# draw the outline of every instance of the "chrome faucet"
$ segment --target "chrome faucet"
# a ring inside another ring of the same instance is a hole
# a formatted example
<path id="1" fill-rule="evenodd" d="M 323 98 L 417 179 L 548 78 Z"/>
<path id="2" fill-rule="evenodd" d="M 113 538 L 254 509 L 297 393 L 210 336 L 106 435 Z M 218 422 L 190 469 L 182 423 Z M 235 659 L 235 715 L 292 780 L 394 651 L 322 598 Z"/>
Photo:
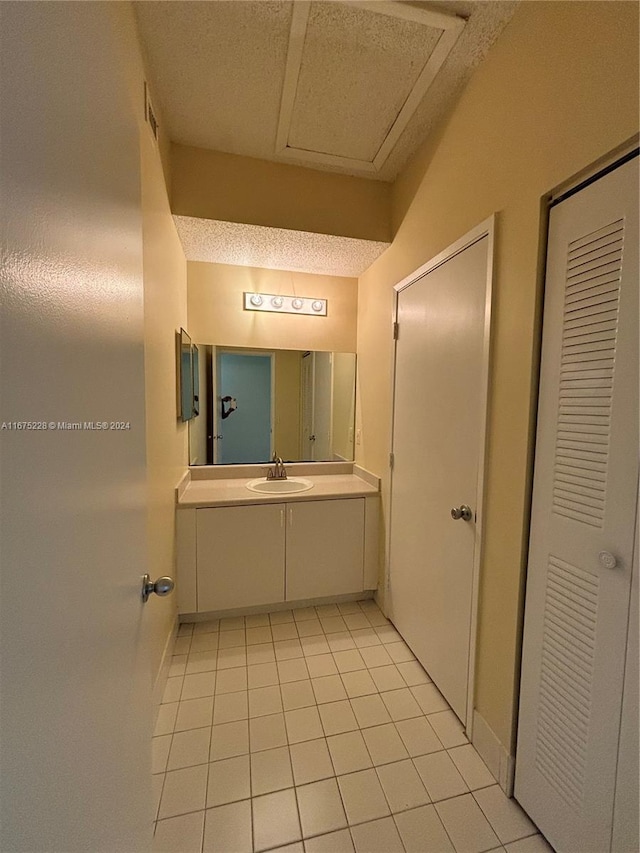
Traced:
<path id="1" fill-rule="evenodd" d="M 274 467 L 269 469 L 267 473 L 267 480 L 287 480 L 287 473 L 282 458 L 278 456 L 274 452 L 273 459 Z"/>

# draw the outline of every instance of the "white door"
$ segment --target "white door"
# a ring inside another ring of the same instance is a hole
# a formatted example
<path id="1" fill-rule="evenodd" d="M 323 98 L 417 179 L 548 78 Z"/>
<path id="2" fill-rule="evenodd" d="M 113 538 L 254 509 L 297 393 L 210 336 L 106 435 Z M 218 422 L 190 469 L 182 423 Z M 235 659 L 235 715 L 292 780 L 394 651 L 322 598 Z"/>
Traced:
<path id="1" fill-rule="evenodd" d="M 638 157 L 553 207 L 550 214 L 539 409 L 525 622 L 515 794 L 553 846 L 564 853 L 601 853 L 610 849 L 631 579 L 638 466 Z"/>
<path id="2" fill-rule="evenodd" d="M 332 460 L 331 445 L 332 405 L 332 353 L 326 352 L 315 352 L 313 433 L 315 437 L 314 448 L 314 460 L 319 461 L 328 461 Z"/>
<path id="3" fill-rule="evenodd" d="M 314 431 L 314 403 L 315 373 L 315 352 L 306 352 L 302 358 L 301 383 L 302 434 L 301 445 L 302 461 L 312 461 L 316 459 L 314 447 L 315 438 Z"/>
<path id="4" fill-rule="evenodd" d="M 484 392 L 486 371 L 485 322 L 488 316 L 488 236 L 484 236 L 399 292 L 397 310 L 399 329 L 396 353 L 390 546 L 390 603 L 394 623 L 460 719 L 466 722 L 474 592 L 474 563 L 479 545 L 478 486 L 484 436 L 486 404 Z M 452 518 L 451 509 L 469 506 L 470 520 Z"/>
<path id="5" fill-rule="evenodd" d="M 145 570 L 145 448 L 139 135 L 128 96 L 110 3 L 5 3 L 2 9 L 3 80 L 1 106 L 3 229 L 1 373 L 2 553 L 2 664 L 1 671 L 2 805 L 0 849 L 15 853 L 61 851 L 83 853 L 144 853 L 151 844 L 150 758 L 152 721 L 150 671 L 142 641 L 141 577 Z M 90 429 L 89 423 L 106 422 L 106 430 Z M 108 428 L 113 421 L 129 425 L 119 431 Z"/>

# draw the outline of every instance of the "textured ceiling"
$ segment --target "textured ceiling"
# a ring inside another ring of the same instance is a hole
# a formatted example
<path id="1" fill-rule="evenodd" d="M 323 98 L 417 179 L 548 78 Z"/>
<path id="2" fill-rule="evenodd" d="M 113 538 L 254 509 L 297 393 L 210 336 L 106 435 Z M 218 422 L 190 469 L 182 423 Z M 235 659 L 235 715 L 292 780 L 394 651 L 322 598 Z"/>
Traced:
<path id="1" fill-rule="evenodd" d="M 372 161 L 443 34 L 440 29 L 340 2 L 311 2 L 301 44 L 299 68 L 295 70 L 291 115 L 287 128 L 287 144 L 296 151 L 278 151 L 278 125 L 286 73 L 293 5 L 289 0 L 231 0 L 155 2 L 135 2 L 140 33 L 149 65 L 153 98 L 160 103 L 171 139 L 184 144 L 282 162 L 288 162 L 391 181 L 442 117 L 515 10 L 516 0 L 487 0 L 398 3 L 394 5 L 458 15 L 467 23 L 396 143 L 375 172 L 357 163 Z M 329 162 L 321 163 L 306 151 L 329 154 Z M 330 162 L 336 154 L 347 162 Z"/>
<path id="2" fill-rule="evenodd" d="M 361 275 L 390 244 L 382 242 L 259 226 L 217 221 L 181 216 L 173 216 L 187 260 L 313 273 L 336 276 L 355 277 Z"/>

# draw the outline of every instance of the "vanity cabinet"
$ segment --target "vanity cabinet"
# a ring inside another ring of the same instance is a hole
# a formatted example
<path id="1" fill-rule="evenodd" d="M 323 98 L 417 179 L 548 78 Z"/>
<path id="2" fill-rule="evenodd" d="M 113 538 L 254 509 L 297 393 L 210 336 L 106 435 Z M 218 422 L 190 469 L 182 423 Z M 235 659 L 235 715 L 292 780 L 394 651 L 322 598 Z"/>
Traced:
<path id="1" fill-rule="evenodd" d="M 218 612 L 317 599 L 356 593 L 375 588 L 377 580 L 377 540 L 378 498 L 353 498 L 200 508 L 178 510 L 178 549 L 177 572 L 180 613 Z"/>
<path id="2" fill-rule="evenodd" d="M 196 511 L 197 609 L 203 611 L 219 610 L 282 602 L 285 597 L 284 563 L 285 559 L 285 504 L 271 504 L 233 507 L 203 508 Z"/>

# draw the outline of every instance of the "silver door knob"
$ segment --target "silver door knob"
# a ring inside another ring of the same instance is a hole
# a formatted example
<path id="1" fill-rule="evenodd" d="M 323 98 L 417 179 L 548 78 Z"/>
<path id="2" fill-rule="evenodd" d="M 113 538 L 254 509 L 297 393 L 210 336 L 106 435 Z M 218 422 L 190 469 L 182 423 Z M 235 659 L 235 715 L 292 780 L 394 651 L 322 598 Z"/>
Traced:
<path id="1" fill-rule="evenodd" d="M 617 565 L 617 559 L 611 552 L 605 551 L 601 551 L 598 556 L 599 561 L 602 566 L 607 569 L 614 569 Z"/>
<path id="2" fill-rule="evenodd" d="M 153 582 L 148 574 L 145 574 L 142 581 L 142 599 L 145 603 L 153 592 L 162 598 L 173 591 L 175 584 L 173 580 L 169 577 L 164 576 Z"/>
<path id="3" fill-rule="evenodd" d="M 467 522 L 472 520 L 473 516 L 473 513 L 469 506 L 463 504 L 459 507 L 455 507 L 451 509 L 451 517 L 455 520 L 461 519 Z"/>

